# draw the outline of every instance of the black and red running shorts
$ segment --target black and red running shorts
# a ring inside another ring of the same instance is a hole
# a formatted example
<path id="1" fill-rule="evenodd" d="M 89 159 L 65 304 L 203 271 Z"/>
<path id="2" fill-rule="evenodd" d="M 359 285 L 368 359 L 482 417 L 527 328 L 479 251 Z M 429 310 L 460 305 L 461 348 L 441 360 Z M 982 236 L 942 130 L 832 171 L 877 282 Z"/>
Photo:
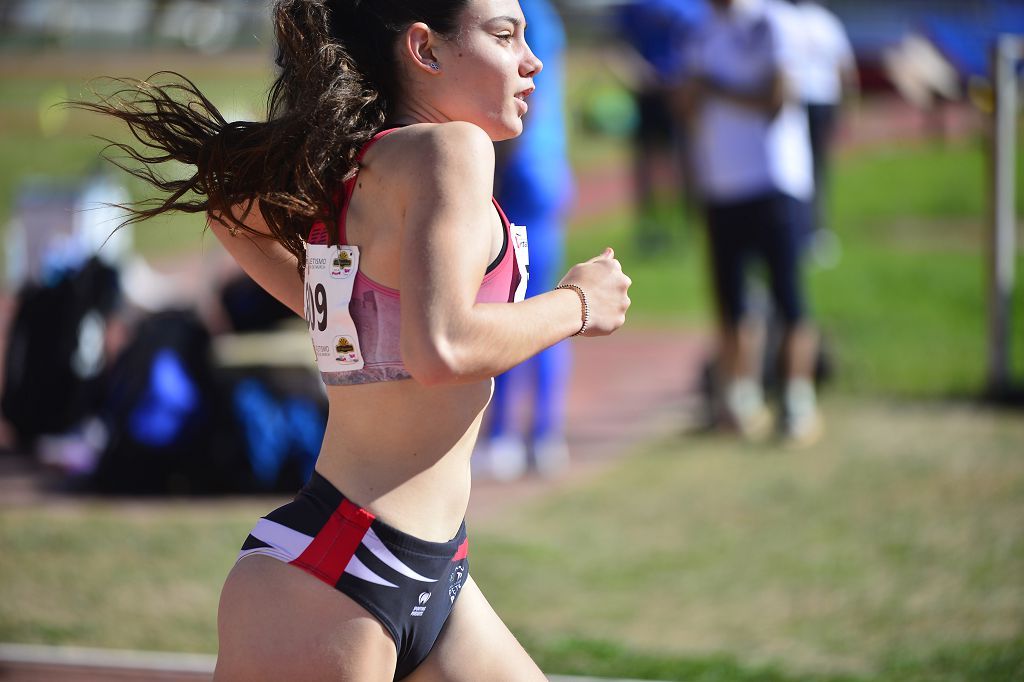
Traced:
<path id="1" fill-rule="evenodd" d="M 399 680 L 411 673 L 428 655 L 453 608 L 455 601 L 468 578 L 468 544 L 465 522 L 453 539 L 446 542 L 430 542 L 416 538 L 383 523 L 370 512 L 349 500 L 320 474 L 315 472 L 293 501 L 260 518 L 243 545 L 238 559 L 255 554 L 263 554 L 298 567 L 334 587 L 372 613 L 392 635 L 397 648 L 398 662 L 394 679 Z"/>

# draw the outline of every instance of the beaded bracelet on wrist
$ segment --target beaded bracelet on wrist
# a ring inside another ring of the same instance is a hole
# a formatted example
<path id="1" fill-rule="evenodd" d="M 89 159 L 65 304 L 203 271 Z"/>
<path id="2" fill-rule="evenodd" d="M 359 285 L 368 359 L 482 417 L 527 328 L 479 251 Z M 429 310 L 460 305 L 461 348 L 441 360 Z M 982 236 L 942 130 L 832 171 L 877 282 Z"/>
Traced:
<path id="1" fill-rule="evenodd" d="M 561 284 L 555 287 L 557 289 L 570 289 L 576 292 L 580 299 L 582 323 L 580 329 L 571 336 L 580 336 L 584 334 L 589 326 L 590 318 L 590 314 L 589 307 L 586 295 L 583 289 L 579 286 L 575 284 Z"/>

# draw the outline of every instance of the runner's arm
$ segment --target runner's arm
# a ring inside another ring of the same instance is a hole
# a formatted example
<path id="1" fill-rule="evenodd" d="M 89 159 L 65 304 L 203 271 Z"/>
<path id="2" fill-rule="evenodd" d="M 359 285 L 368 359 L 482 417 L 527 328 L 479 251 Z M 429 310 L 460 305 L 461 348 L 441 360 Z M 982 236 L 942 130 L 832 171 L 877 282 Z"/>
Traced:
<path id="1" fill-rule="evenodd" d="M 491 199 L 494 154 L 491 142 L 481 129 L 465 122 L 439 125 L 414 143 L 411 157 L 419 161 L 407 165 L 406 204 L 401 256 L 402 325 L 401 348 L 404 363 L 414 378 L 425 384 L 472 382 L 495 376 L 578 331 L 581 325 L 581 302 L 575 291 L 562 289 L 545 293 L 520 303 L 476 303 L 476 296 L 490 258 L 492 226 L 497 218 Z M 591 309 L 591 335 L 608 334 L 622 324 L 629 301 L 625 294 L 629 281 L 609 252 L 573 269 L 568 277 L 586 291 Z"/>
<path id="2" fill-rule="evenodd" d="M 259 234 L 254 234 L 239 230 L 233 236 L 228 227 L 218 221 L 215 215 L 208 220 L 209 227 L 221 243 L 248 276 L 269 293 L 299 316 L 304 316 L 303 283 L 297 269 L 297 258 L 272 237 L 259 209 L 255 203 L 246 211 L 247 203 L 234 205 L 233 210 L 237 216 L 244 216 L 243 223 Z"/>

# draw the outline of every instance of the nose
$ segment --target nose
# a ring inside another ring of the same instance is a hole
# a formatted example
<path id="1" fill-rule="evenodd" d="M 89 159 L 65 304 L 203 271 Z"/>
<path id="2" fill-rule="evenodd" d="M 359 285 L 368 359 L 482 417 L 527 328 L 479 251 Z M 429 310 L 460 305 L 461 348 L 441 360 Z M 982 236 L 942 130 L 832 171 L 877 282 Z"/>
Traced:
<path id="1" fill-rule="evenodd" d="M 534 77 L 542 71 L 543 67 L 542 61 L 535 55 L 527 43 L 526 46 L 526 53 L 520 67 L 520 74 L 524 77 Z"/>

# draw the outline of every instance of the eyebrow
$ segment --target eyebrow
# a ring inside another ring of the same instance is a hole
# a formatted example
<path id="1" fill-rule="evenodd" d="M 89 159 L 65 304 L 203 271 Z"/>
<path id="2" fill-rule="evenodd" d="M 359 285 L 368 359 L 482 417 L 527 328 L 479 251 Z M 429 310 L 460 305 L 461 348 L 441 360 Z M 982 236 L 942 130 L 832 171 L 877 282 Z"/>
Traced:
<path id="1" fill-rule="evenodd" d="M 510 16 L 498 16 L 491 19 L 488 23 L 503 21 L 511 23 L 514 27 L 518 28 L 522 26 L 525 28 L 525 22 L 516 17 Z"/>

